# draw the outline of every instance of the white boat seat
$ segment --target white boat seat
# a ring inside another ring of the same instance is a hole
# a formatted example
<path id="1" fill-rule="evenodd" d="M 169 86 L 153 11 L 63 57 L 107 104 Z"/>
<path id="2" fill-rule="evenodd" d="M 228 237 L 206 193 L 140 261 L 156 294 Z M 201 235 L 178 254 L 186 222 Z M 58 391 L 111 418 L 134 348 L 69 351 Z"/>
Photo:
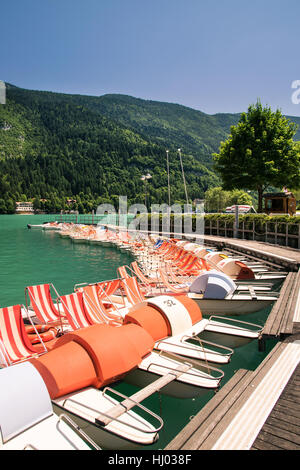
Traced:
<path id="1" fill-rule="evenodd" d="M 0 370 L 0 400 L 1 412 L 0 425 L 3 443 L 7 441 L 31 426 L 32 426 L 53 414 L 53 409 L 48 391 L 44 382 L 37 370 L 31 363 L 27 362 L 21 364 L 17 364 Z"/>

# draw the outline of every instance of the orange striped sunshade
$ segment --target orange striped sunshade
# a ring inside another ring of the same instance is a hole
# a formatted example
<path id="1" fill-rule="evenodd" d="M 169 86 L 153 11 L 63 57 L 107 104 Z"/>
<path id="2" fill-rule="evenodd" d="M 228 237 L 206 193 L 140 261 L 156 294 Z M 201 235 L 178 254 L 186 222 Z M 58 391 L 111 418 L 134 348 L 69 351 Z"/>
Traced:
<path id="1" fill-rule="evenodd" d="M 0 338 L 3 344 L 6 355 L 6 359 L 8 363 L 15 363 L 33 356 L 37 354 L 37 352 L 33 347 L 26 333 L 21 311 L 21 305 L 14 305 L 16 306 L 5 307 L 0 309 Z"/>
<path id="2" fill-rule="evenodd" d="M 97 289 L 99 298 L 102 299 L 106 298 L 113 294 L 119 289 L 120 285 L 120 279 L 113 279 L 115 280 L 99 282 L 97 285 Z"/>
<path id="3" fill-rule="evenodd" d="M 43 285 L 38 285 L 26 287 L 28 293 L 31 301 L 32 306 L 36 315 L 43 324 L 56 321 L 59 319 L 60 315 L 59 311 L 55 307 L 51 297 L 50 288 L 50 284 L 41 284 Z"/>
<path id="4" fill-rule="evenodd" d="M 118 272 L 121 278 L 128 278 L 129 276 L 129 275 L 126 269 L 126 266 L 121 266 L 119 267 L 118 268 Z"/>
<path id="5" fill-rule="evenodd" d="M 93 284 L 94 285 L 89 285 L 82 287 L 83 296 L 83 300 L 86 312 L 89 319 L 93 324 L 100 323 L 109 323 L 105 315 L 105 308 L 101 300 L 99 299 L 97 285 Z"/>
<path id="6" fill-rule="evenodd" d="M 74 330 L 87 327 L 92 325 L 93 323 L 90 318 L 85 306 L 83 298 L 83 292 L 76 292 L 71 294 L 62 296 L 60 297 L 63 308 L 68 321 L 72 328 Z"/>
<path id="7" fill-rule="evenodd" d="M 143 301 L 145 298 L 141 291 L 140 290 L 136 277 L 128 277 L 130 278 L 122 279 L 122 287 L 124 288 L 125 294 L 129 302 L 134 305 L 135 304 Z"/>

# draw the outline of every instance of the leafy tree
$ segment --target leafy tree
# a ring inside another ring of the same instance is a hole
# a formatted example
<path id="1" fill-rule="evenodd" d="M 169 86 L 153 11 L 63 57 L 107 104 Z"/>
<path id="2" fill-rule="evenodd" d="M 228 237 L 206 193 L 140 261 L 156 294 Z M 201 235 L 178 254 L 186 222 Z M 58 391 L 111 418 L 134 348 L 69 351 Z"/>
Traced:
<path id="1" fill-rule="evenodd" d="M 229 193 L 229 200 L 228 204 L 231 205 L 253 205 L 252 197 L 246 192 L 245 191 L 236 189 L 230 192 Z"/>
<path id="2" fill-rule="evenodd" d="M 242 113 L 239 123 L 231 128 L 231 134 L 225 142 L 221 142 L 219 154 L 214 154 L 215 168 L 222 178 L 224 189 L 249 189 L 258 191 L 258 211 L 262 213 L 262 198 L 263 192 L 267 186 L 280 187 L 284 186 L 298 188 L 300 184 L 300 150 L 293 140 L 296 130 L 296 125 L 283 116 L 279 110 L 273 113 L 270 107 L 263 107 L 259 101 L 254 105 L 250 105 L 247 113 Z"/>
<path id="3" fill-rule="evenodd" d="M 205 208 L 206 212 L 210 212 L 215 211 L 220 212 L 224 210 L 229 204 L 229 200 L 230 194 L 228 191 L 224 191 L 221 187 L 214 187 L 216 188 L 211 188 L 207 191 L 205 193 Z"/>

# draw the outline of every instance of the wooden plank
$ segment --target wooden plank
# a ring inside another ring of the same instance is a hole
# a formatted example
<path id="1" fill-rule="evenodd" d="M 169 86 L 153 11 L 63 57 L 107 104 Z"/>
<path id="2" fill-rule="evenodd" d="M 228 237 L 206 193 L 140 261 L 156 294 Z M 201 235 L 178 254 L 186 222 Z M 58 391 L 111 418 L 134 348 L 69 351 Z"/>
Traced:
<path id="1" fill-rule="evenodd" d="M 297 275 L 296 283 L 295 288 L 295 292 L 296 302 L 293 320 L 294 323 L 299 323 L 300 325 L 300 270 L 299 268 Z"/>
<path id="2" fill-rule="evenodd" d="M 252 380 L 253 374 L 256 375 L 265 367 L 271 367 L 272 364 L 281 353 L 285 346 L 279 342 L 273 349 L 271 354 L 268 355 L 256 370 L 255 372 L 248 371 L 241 369 L 234 375 L 208 403 L 168 445 L 164 450 L 173 450 L 177 449 L 192 450 L 198 449 L 204 442 L 204 440 L 209 438 L 214 432 L 218 425 L 225 417 L 228 412 L 239 399 Z"/>
<path id="3" fill-rule="evenodd" d="M 287 419 L 295 417 L 296 419 L 300 418 L 300 409 L 298 409 L 298 410 L 294 407 L 288 402 L 285 401 L 281 395 L 280 400 L 275 406 L 274 405 L 273 411 L 278 411 L 283 413 L 286 415 Z"/>
<path id="4" fill-rule="evenodd" d="M 171 372 L 164 375 L 147 386 L 137 392 L 130 397 L 126 399 L 106 412 L 107 416 L 101 415 L 96 418 L 95 421 L 102 425 L 108 425 L 112 421 L 136 406 L 136 404 L 141 402 L 148 397 L 179 377 L 186 372 L 191 369 L 191 365 L 182 364 Z"/>
<path id="5" fill-rule="evenodd" d="M 292 273 L 293 275 L 293 284 L 291 288 L 290 297 L 288 301 L 286 309 L 288 309 L 287 310 L 284 317 L 281 328 L 281 334 L 286 334 L 284 335 L 292 334 L 293 330 L 294 315 L 295 315 L 296 306 L 298 298 L 299 287 L 299 285 L 297 290 L 297 288 L 299 273 Z"/>
<path id="6" fill-rule="evenodd" d="M 252 450 L 262 450 L 260 451 L 269 450 L 282 450 L 282 447 L 275 446 L 274 444 L 267 442 L 266 442 L 262 439 L 257 439 L 253 445 L 251 449 Z"/>
<path id="7" fill-rule="evenodd" d="M 284 296 L 283 306 L 282 304 L 279 313 L 278 311 L 277 318 L 277 336 L 281 336 L 280 335 L 285 333 L 285 330 L 286 318 L 293 316 L 290 309 L 291 307 L 291 303 L 293 300 L 294 296 L 293 288 L 294 290 L 295 279 L 296 273 L 289 273 L 290 278 L 290 282 L 288 287 L 284 293 L 283 292 Z"/>
<path id="8" fill-rule="evenodd" d="M 289 273 L 284 282 L 281 288 L 280 294 L 269 315 L 264 327 L 263 331 L 263 335 L 270 336 L 280 336 L 280 327 L 282 323 L 282 317 L 289 314 L 287 307 L 290 300 L 293 296 L 293 288 L 295 280 L 295 273 Z"/>
<path id="9" fill-rule="evenodd" d="M 272 425 L 265 424 L 262 431 L 277 438 L 283 439 L 289 441 L 292 445 L 292 446 L 300 449 L 300 438 L 296 428 L 296 432 L 293 432 L 289 430 L 285 430 L 281 428 L 274 426 L 274 422 L 272 422 Z"/>
<path id="10" fill-rule="evenodd" d="M 273 418 L 279 421 L 286 422 L 293 425 L 298 426 L 298 430 L 300 430 L 300 416 L 295 416 L 295 414 L 289 414 L 283 411 L 282 408 L 277 409 L 279 408 L 274 407 L 270 416 L 267 420 L 266 423 L 268 423 L 270 418 L 274 419 Z"/>
<path id="11" fill-rule="evenodd" d="M 166 446 L 165 450 L 188 449 L 194 450 L 198 448 L 199 444 L 214 427 L 217 420 L 221 420 L 226 412 L 226 406 L 230 406 L 230 403 L 234 401 L 240 392 L 245 380 L 252 372 L 240 368 L 234 375 L 200 411 L 170 443 Z"/>
<path id="12" fill-rule="evenodd" d="M 260 442 L 264 441 L 268 446 L 269 450 L 276 447 L 282 450 L 299 450 L 300 446 L 291 442 L 287 439 L 285 439 L 280 436 L 274 435 L 264 431 L 262 431 L 259 436 L 259 438 Z M 256 440 L 253 445 L 255 446 L 256 444 Z M 261 450 L 265 450 L 267 449 L 263 449 Z"/>
<path id="13" fill-rule="evenodd" d="M 280 431 L 284 431 L 285 435 L 287 433 L 291 434 L 290 440 L 300 445 L 299 426 L 297 423 L 293 423 L 290 421 L 288 422 L 282 419 L 278 419 L 278 415 L 272 414 L 268 419 L 262 429 L 273 434 L 276 432 L 276 434 L 282 432 Z M 282 435 L 281 433 L 281 437 L 285 437 Z M 293 435 L 295 437 L 291 437 Z"/>
<path id="14" fill-rule="evenodd" d="M 273 401 L 276 400 L 277 394 L 281 393 L 281 388 L 284 383 L 285 378 L 292 374 L 294 365 L 298 360 L 298 344 L 289 345 L 285 343 L 281 345 L 284 349 L 279 347 L 275 354 L 270 356 L 264 367 L 260 369 L 259 373 L 254 372 L 251 382 L 247 388 L 233 405 L 220 425 L 217 425 L 205 443 L 198 448 L 202 450 L 230 448 L 234 449 L 251 445 L 251 440 L 256 438 L 256 433 L 258 434 L 266 419 L 271 410 L 274 406 Z M 270 395 L 266 395 L 266 391 L 270 385 L 271 380 L 276 377 L 276 387 L 272 388 Z M 281 367 L 281 362 L 283 365 L 283 374 L 280 373 Z M 267 397 L 263 402 L 261 396 Z M 273 367 L 276 361 L 276 368 Z M 254 419 L 251 419 L 252 414 Z"/>

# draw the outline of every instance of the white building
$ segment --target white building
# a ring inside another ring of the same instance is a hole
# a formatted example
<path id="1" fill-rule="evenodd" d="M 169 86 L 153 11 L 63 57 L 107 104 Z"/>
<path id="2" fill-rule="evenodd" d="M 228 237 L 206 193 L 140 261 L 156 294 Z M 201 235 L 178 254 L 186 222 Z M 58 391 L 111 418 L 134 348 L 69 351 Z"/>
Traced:
<path id="1" fill-rule="evenodd" d="M 26 214 L 24 213 L 30 214 L 34 213 L 33 203 L 31 202 L 16 202 L 16 214 Z"/>

